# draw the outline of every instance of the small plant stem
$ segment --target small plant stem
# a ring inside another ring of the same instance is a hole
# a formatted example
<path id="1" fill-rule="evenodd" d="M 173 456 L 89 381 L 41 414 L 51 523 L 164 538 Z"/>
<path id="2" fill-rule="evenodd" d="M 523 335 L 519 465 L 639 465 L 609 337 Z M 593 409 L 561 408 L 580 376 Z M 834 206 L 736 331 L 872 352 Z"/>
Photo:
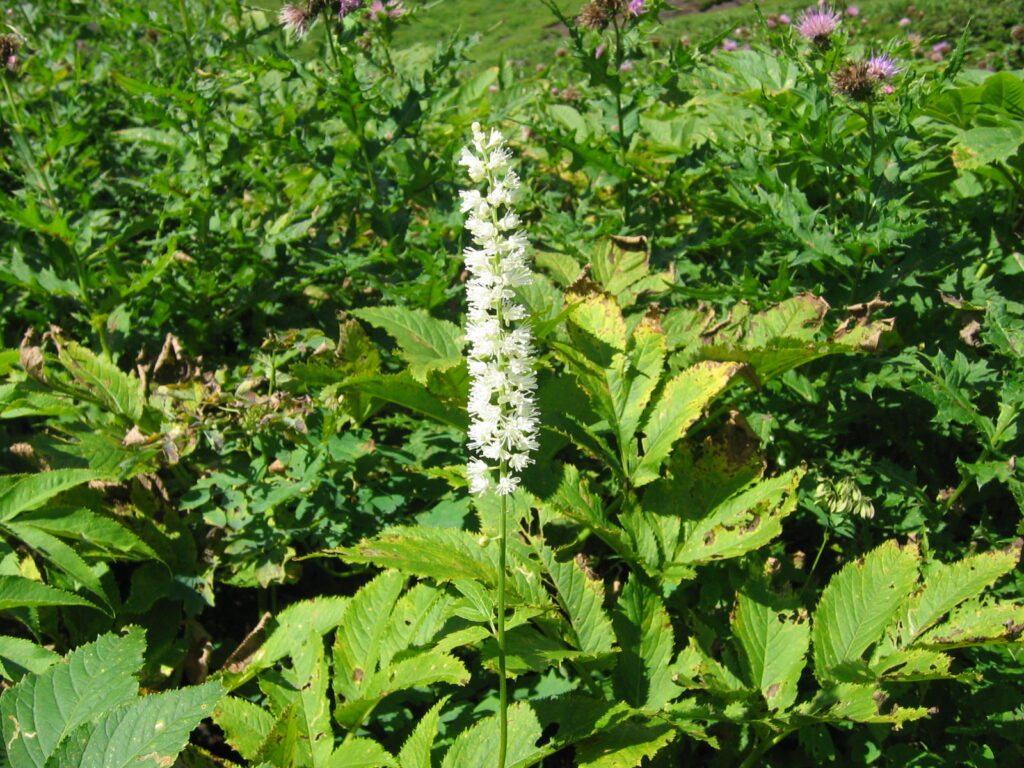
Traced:
<path id="1" fill-rule="evenodd" d="M 3 83 L 5 93 L 10 104 L 13 124 L 19 134 L 22 133 L 22 124 L 20 119 L 18 107 L 11 90 L 6 76 L 0 73 L 0 79 Z"/>
<path id="2" fill-rule="evenodd" d="M 761 759 L 764 754 L 780 742 L 796 729 L 794 728 L 789 728 L 784 730 L 772 737 L 761 740 L 760 738 L 757 744 L 740 765 L 739 768 L 752 768 L 752 766 L 761 764 Z"/>
<path id="3" fill-rule="evenodd" d="M 810 582 L 812 576 L 818 564 L 829 539 L 829 531 L 827 528 L 824 534 L 822 540 L 810 569 L 808 572 L 805 582 L 801 591 L 801 595 L 805 592 Z"/>
<path id="4" fill-rule="evenodd" d="M 506 548 L 507 526 L 507 494 L 501 495 L 499 526 L 499 554 L 497 631 L 499 690 L 499 735 L 498 768 L 505 768 L 507 748 L 507 688 L 505 639 L 506 587 Z M 503 461 L 501 470 L 502 474 L 506 471 Z"/>
<path id="5" fill-rule="evenodd" d="M 198 76 L 198 66 L 194 51 L 192 36 L 193 32 L 191 17 L 185 0 L 177 0 L 183 27 L 185 47 L 191 75 L 191 86 L 194 100 L 190 103 L 199 138 L 198 156 L 204 192 L 200 206 L 199 231 L 200 238 L 204 251 L 208 250 L 210 215 L 210 202 L 212 187 L 208 156 L 209 144 L 205 118 L 200 113 L 197 104 L 200 100 L 196 84 Z"/>

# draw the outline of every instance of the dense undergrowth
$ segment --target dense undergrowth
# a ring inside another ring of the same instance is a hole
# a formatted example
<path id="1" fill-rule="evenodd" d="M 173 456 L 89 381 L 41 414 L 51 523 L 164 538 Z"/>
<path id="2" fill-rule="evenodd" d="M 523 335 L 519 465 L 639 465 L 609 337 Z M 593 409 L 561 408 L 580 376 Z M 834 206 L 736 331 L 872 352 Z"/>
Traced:
<path id="1" fill-rule="evenodd" d="M 464 767 L 497 765 L 497 591 L 507 575 L 508 766 L 773 765 L 987 766 L 1024 757 L 1020 686 L 1022 477 L 1018 423 L 1024 403 L 1024 79 L 1024 30 L 1010 3 L 868 2 L 837 8 L 833 32 L 800 34 L 801 5 L 769 3 L 707 15 L 681 35 L 662 2 L 605 3 L 606 23 L 580 24 L 574 3 L 535 2 L 531 13 L 566 36 L 524 59 L 452 33 L 427 46 L 445 4 L 359 3 L 340 21 L 331 7 L 300 42 L 269 11 L 240 2 L 4 2 L 0 159 L 0 676 L 0 727 L 12 767 L 161 764 L 206 765 Z M 517 204 L 535 261 L 534 282 L 519 292 L 536 337 L 540 444 L 510 504 L 507 565 L 499 568 L 499 502 L 467 492 L 464 228 L 459 159 L 475 121 L 503 130 L 516 155 L 523 194 Z"/>

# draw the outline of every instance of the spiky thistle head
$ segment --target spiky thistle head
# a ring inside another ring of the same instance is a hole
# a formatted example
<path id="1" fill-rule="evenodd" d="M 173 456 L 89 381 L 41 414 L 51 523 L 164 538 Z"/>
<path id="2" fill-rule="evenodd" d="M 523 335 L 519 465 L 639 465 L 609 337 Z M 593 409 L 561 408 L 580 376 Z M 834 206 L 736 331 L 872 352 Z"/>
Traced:
<path id="1" fill-rule="evenodd" d="M 21 41 L 16 35 L 6 34 L 0 34 L 0 61 L 7 70 L 11 72 L 16 72 L 20 66 L 21 61 L 18 52 L 21 46 Z"/>
<path id="2" fill-rule="evenodd" d="M 847 64 L 832 74 L 832 85 L 836 93 L 845 95 L 856 101 L 866 102 L 871 100 L 875 97 L 878 80 L 870 74 L 868 62 L 858 61 L 847 62 Z"/>

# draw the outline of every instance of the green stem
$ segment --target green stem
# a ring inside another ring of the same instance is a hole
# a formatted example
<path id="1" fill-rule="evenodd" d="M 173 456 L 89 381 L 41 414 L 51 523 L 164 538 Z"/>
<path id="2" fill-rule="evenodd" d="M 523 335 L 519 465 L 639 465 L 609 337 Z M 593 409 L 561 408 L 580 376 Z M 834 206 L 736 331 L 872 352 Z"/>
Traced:
<path id="1" fill-rule="evenodd" d="M 198 156 L 204 191 L 199 218 L 199 233 L 204 252 L 208 250 L 210 213 L 210 202 L 212 187 L 208 156 L 209 144 L 205 116 L 201 114 L 197 105 L 200 100 L 196 84 L 198 73 L 198 67 L 192 39 L 193 31 L 190 14 L 185 0 L 177 0 L 183 28 L 185 48 L 191 74 L 190 83 L 193 97 L 190 101 L 199 139 Z"/>
<path id="2" fill-rule="evenodd" d="M 507 748 L 507 687 L 505 631 L 506 595 L 506 549 L 507 527 L 507 494 L 501 496 L 500 510 L 498 597 L 497 635 L 499 684 L 499 735 L 498 768 L 505 768 Z"/>
<path id="3" fill-rule="evenodd" d="M 829 530 L 826 529 L 812 565 L 807 575 L 805 582 L 801 591 L 801 595 L 805 592 L 810 583 L 813 574 L 818 564 L 829 539 Z"/>
<path id="4" fill-rule="evenodd" d="M 761 764 L 760 760 L 764 754 L 795 730 L 795 728 L 787 728 L 774 736 L 763 740 L 759 740 L 757 745 L 738 767 L 741 768 L 750 768 L 755 765 Z"/>
<path id="5" fill-rule="evenodd" d="M 17 105 L 5 74 L 0 73 L 0 81 L 2 81 L 5 92 L 11 107 L 12 121 L 19 134 L 22 133 L 22 124 L 20 120 L 19 111 Z"/>

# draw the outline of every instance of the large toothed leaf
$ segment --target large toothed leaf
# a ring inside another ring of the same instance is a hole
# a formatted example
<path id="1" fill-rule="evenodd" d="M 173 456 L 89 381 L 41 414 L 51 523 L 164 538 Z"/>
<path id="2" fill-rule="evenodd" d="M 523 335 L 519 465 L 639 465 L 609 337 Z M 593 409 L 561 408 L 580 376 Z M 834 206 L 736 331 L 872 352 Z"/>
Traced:
<path id="1" fill-rule="evenodd" d="M 796 490 L 803 475 L 803 470 L 797 469 L 763 481 L 731 497 L 717 506 L 709 515 L 693 524 L 675 556 L 675 564 L 698 564 L 741 555 L 765 545 L 781 533 L 781 520 L 793 511 L 796 505 Z"/>
<path id="2" fill-rule="evenodd" d="M 387 530 L 373 539 L 366 539 L 356 546 L 329 551 L 348 562 L 373 564 L 383 568 L 392 568 L 411 575 L 433 578 L 441 582 L 459 579 L 471 579 L 492 585 L 497 583 L 496 550 L 492 551 L 480 537 L 466 531 L 444 528 L 395 527 Z"/>
<path id="3" fill-rule="evenodd" d="M 379 658 L 381 667 L 387 666 L 395 658 L 411 647 L 423 647 L 430 643 L 450 617 L 450 608 L 456 600 L 450 594 L 430 583 L 421 582 L 409 589 L 395 604 L 385 633 L 381 640 Z M 469 582 L 482 589 L 477 582 Z"/>
<path id="4" fill-rule="evenodd" d="M 666 335 L 655 318 L 645 316 L 633 331 L 627 350 L 625 366 L 621 369 L 611 368 L 607 370 L 606 381 L 616 410 L 614 423 L 620 447 L 633 444 L 642 417 L 651 397 L 661 378 L 667 347 Z"/>
<path id="5" fill-rule="evenodd" d="M 488 766 L 494 763 L 499 743 L 499 725 L 495 715 L 486 718 L 459 734 L 446 753 L 440 768 L 467 768 L 471 766 Z M 535 746 L 541 735 L 541 727 L 536 715 L 527 702 L 517 702 L 508 709 L 507 768 L 522 768 L 538 763 L 545 753 L 543 749 Z"/>
<path id="6" fill-rule="evenodd" d="M 630 722 L 622 724 L 580 744 L 577 750 L 577 765 L 581 768 L 635 768 L 643 764 L 644 758 L 651 758 L 676 737 L 672 726 L 666 723 L 639 724 Z"/>
<path id="7" fill-rule="evenodd" d="M 621 556 L 630 557 L 630 547 L 620 527 L 610 520 L 606 511 L 604 501 L 592 486 L 589 478 L 581 473 L 574 465 L 564 465 L 561 481 L 555 493 L 545 501 L 558 514 L 573 520 L 586 528 L 615 550 Z"/>
<path id="8" fill-rule="evenodd" d="M 26 578 L 15 576 L 0 576 L 0 610 L 8 610 L 15 607 L 76 606 L 96 607 L 90 602 L 70 592 L 43 584 Z"/>
<path id="9" fill-rule="evenodd" d="M 586 359 L 595 364 L 607 363 L 614 351 L 625 352 L 628 336 L 628 328 L 620 308 L 613 298 L 591 283 L 582 283 L 573 288 L 569 294 L 571 305 L 569 333 Z"/>
<path id="10" fill-rule="evenodd" d="M 344 392 L 353 391 L 404 407 L 442 423 L 462 430 L 466 429 L 468 422 L 466 411 L 441 400 L 422 383 L 414 379 L 409 371 L 391 375 L 385 374 L 354 376 L 345 380 L 341 387 Z"/>
<path id="11" fill-rule="evenodd" d="M 935 649 L 945 649 L 1013 642 L 1019 642 L 1024 635 L 1024 606 L 1007 603 L 997 603 L 987 604 L 972 600 L 962 605 L 952 614 L 948 620 L 928 631 L 917 641 L 917 645 Z"/>
<path id="12" fill-rule="evenodd" d="M 557 591 L 559 602 L 567 616 L 573 631 L 576 647 L 587 653 L 605 653 L 611 651 L 615 639 L 611 623 L 603 607 L 604 594 L 603 583 L 588 576 L 576 561 L 558 562 L 552 550 L 540 543 L 535 542 L 534 546 Z"/>
<path id="13" fill-rule="evenodd" d="M 202 720 L 210 715 L 223 690 L 218 681 L 211 681 L 201 685 L 146 696 L 120 708 L 106 711 L 93 722 L 82 724 L 66 738 L 45 764 L 45 768 L 160 768 L 171 765 L 188 741 L 189 735 Z"/>
<path id="14" fill-rule="evenodd" d="M 117 521 L 86 509 L 78 509 L 59 506 L 50 506 L 19 515 L 18 522 L 27 524 L 61 538 L 74 541 L 76 550 L 84 556 L 101 556 L 105 558 L 161 560 L 161 556 L 132 531 Z"/>
<path id="15" fill-rule="evenodd" d="M 644 426 L 643 454 L 632 475 L 634 486 L 641 486 L 658 479 L 662 462 L 668 457 L 673 446 L 699 418 L 707 406 L 724 391 L 743 368 L 743 364 L 705 361 L 684 370 L 668 381 L 649 409 L 650 414 Z"/>
<path id="16" fill-rule="evenodd" d="M 672 680 L 670 665 L 674 644 L 674 634 L 670 618 L 659 595 L 635 575 L 629 579 L 619 598 L 613 618 L 613 622 L 620 649 L 613 678 L 616 697 L 637 708 L 658 710 L 679 693 L 679 688 Z"/>
<path id="17" fill-rule="evenodd" d="M 828 688 L 818 696 L 818 702 L 831 702 L 832 706 L 828 713 L 830 717 L 864 723 L 885 723 L 897 725 L 926 717 L 929 713 L 929 707 L 903 707 L 888 703 L 886 695 L 875 685 L 868 684 L 842 683 Z"/>
<path id="18" fill-rule="evenodd" d="M 396 571 L 386 571 L 361 588 L 351 600 L 344 622 L 336 634 L 334 649 L 334 690 L 348 699 L 362 698 L 378 664 L 382 640 L 386 633 L 392 610 L 406 583 L 406 576 Z"/>
<path id="19" fill-rule="evenodd" d="M 293 639 L 295 646 L 291 654 L 292 667 L 283 674 L 298 692 L 296 699 L 295 722 L 299 735 L 297 755 L 297 764 L 317 768 L 328 765 L 334 743 L 330 704 L 327 693 L 329 675 L 322 636 L 311 629 L 303 636 L 298 636 Z"/>
<path id="20" fill-rule="evenodd" d="M 278 615 L 264 641 L 262 633 L 256 633 L 245 641 L 241 647 L 233 653 L 226 666 L 219 674 L 227 688 L 235 689 L 292 652 L 295 637 L 304 637 L 309 631 L 322 636 L 341 623 L 348 607 L 349 597 L 319 597 L 291 604 Z"/>
<path id="21" fill-rule="evenodd" d="M 93 720 L 98 714 L 132 702 L 138 694 L 138 685 L 133 675 L 141 664 L 145 645 L 143 630 L 135 627 L 124 638 L 109 634 L 71 652 L 64 663 L 55 665 L 36 676 L 28 676 L 0 696 L 0 727 L 11 765 L 42 768 L 66 736 L 80 726 Z"/>
<path id="22" fill-rule="evenodd" d="M 332 755 L 326 764 L 326 768 L 391 768 L 398 765 L 394 757 L 378 743 L 368 738 L 355 738 L 342 743 Z"/>
<path id="23" fill-rule="evenodd" d="M 362 696 L 368 699 L 379 699 L 397 691 L 443 682 L 456 685 L 464 685 L 468 683 L 470 675 L 463 663 L 454 657 L 433 651 L 425 651 L 393 663 L 374 674 Z"/>
<path id="24" fill-rule="evenodd" d="M 58 469 L 31 474 L 0 476 L 0 522 L 8 521 L 23 512 L 36 509 L 53 497 L 66 490 L 98 478 L 99 474 L 91 469 Z"/>
<path id="25" fill-rule="evenodd" d="M 25 639 L 7 636 L 0 636 L 0 676 L 14 681 L 18 680 L 26 673 L 40 674 L 58 661 L 61 657 L 52 651 Z"/>
<path id="26" fill-rule="evenodd" d="M 897 681 L 917 681 L 949 678 L 954 676 L 950 668 L 953 658 L 939 651 L 915 647 L 890 653 L 871 665 L 872 674 L 884 680 Z"/>
<path id="27" fill-rule="evenodd" d="M 225 696 L 217 704 L 212 715 L 214 722 L 224 730 L 227 744 L 248 760 L 254 760 L 274 726 L 275 719 L 268 711 L 254 703 L 232 696 Z"/>
<path id="28" fill-rule="evenodd" d="M 76 580 L 98 598 L 109 610 L 110 604 L 108 596 L 99 578 L 70 546 L 52 535 L 29 524 L 11 522 L 6 525 L 7 530 L 54 565 Z"/>
<path id="29" fill-rule="evenodd" d="M 445 697 L 433 705 L 424 716 L 420 718 L 412 732 L 403 745 L 398 755 L 398 762 L 401 768 L 433 768 L 431 760 L 431 752 L 438 732 L 441 710 L 449 698 Z"/>
<path id="30" fill-rule="evenodd" d="M 839 666 L 859 663 L 864 652 L 878 640 L 903 603 L 908 599 L 918 576 L 918 552 L 911 546 L 901 548 L 897 543 L 890 541 L 873 550 L 861 560 L 849 563 L 833 577 L 823 592 L 814 616 L 813 631 L 815 673 L 820 680 L 836 680 Z"/>
<path id="31" fill-rule="evenodd" d="M 742 651 L 747 675 L 755 687 L 761 691 L 769 708 L 773 710 L 785 710 L 794 703 L 797 693 L 797 684 L 804 666 L 810 639 L 810 626 L 805 614 L 782 605 L 781 601 L 759 590 L 738 593 L 732 629 Z"/>
<path id="32" fill-rule="evenodd" d="M 445 528 L 393 527 L 374 538 L 362 541 L 356 546 L 328 551 L 349 562 L 373 564 L 383 568 L 393 568 L 409 575 L 432 578 L 440 582 L 446 582 L 458 579 L 476 580 L 491 588 L 497 584 L 498 566 L 498 548 L 496 540 L 461 530 Z M 517 554 L 517 548 L 510 542 L 509 552 L 508 593 L 510 600 L 531 602 L 535 604 L 547 603 L 543 587 L 531 571 L 530 564 Z"/>
<path id="33" fill-rule="evenodd" d="M 462 330 L 452 322 L 431 317 L 425 310 L 400 307 L 372 307 L 352 310 L 355 316 L 387 332 L 399 344 L 399 353 L 409 365 L 409 371 L 416 380 L 425 384 L 430 371 L 445 371 L 458 365 L 462 359 Z"/>
<path id="34" fill-rule="evenodd" d="M 61 361 L 77 380 L 105 407 L 135 423 L 141 419 L 144 403 L 141 381 L 125 373 L 112 363 L 98 356 L 84 347 L 72 341 L 63 341 L 59 348 L 59 356 Z"/>
<path id="35" fill-rule="evenodd" d="M 936 622 L 962 602 L 977 595 L 1003 575 L 1012 570 L 1019 560 L 1021 549 L 1018 543 L 1013 547 L 972 556 L 951 564 L 934 563 L 927 566 L 923 574 L 923 588 L 908 604 L 902 617 L 900 637 L 903 644 L 911 643 Z"/>

